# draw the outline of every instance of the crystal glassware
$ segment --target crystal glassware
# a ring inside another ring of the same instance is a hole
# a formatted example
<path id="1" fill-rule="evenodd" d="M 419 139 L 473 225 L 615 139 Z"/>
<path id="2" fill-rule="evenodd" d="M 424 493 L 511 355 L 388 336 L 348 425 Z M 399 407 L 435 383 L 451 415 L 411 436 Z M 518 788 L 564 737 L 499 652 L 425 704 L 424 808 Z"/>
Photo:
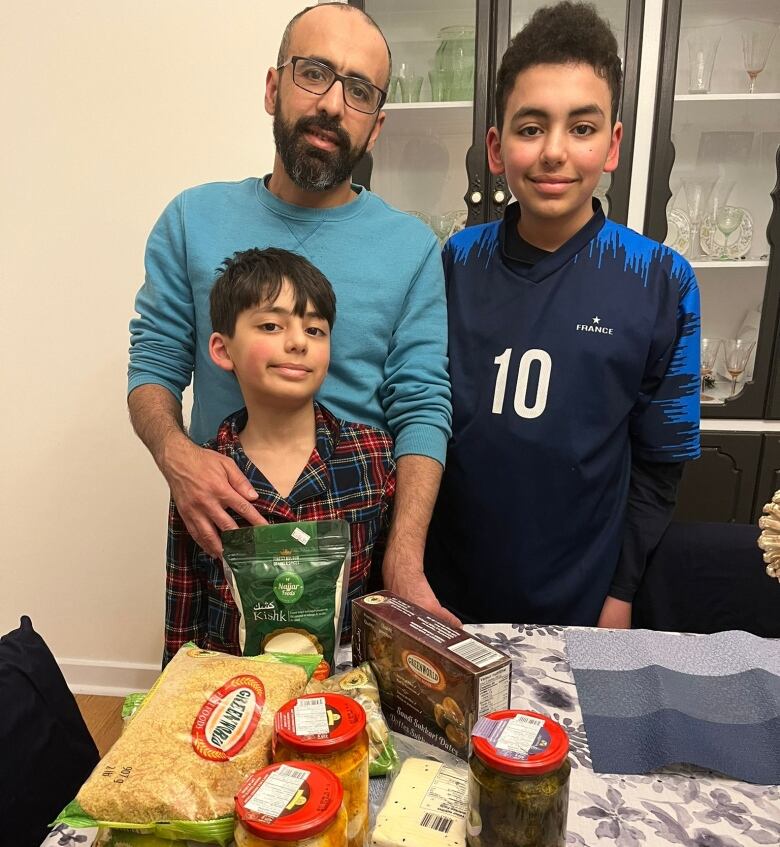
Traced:
<path id="1" fill-rule="evenodd" d="M 711 192 L 711 204 L 713 221 L 715 220 L 720 209 L 728 204 L 729 198 L 737 181 L 732 179 L 720 178 Z"/>
<path id="2" fill-rule="evenodd" d="M 688 215 L 691 223 L 690 254 L 690 259 L 697 259 L 701 257 L 700 230 L 705 211 L 707 209 L 714 184 L 714 180 L 705 180 L 695 177 L 690 177 L 682 180 L 686 200 Z"/>
<path id="3" fill-rule="evenodd" d="M 720 42 L 720 35 L 714 32 L 703 29 L 693 31 L 687 38 L 689 53 L 689 84 L 688 89 L 690 94 L 705 94 L 709 92 L 716 53 Z"/>
<path id="4" fill-rule="evenodd" d="M 750 341 L 743 339 L 727 339 L 724 343 L 724 355 L 726 368 L 732 380 L 732 386 L 730 396 L 734 396 L 738 379 L 744 371 L 752 351 L 755 345 L 755 341 Z"/>
<path id="5" fill-rule="evenodd" d="M 408 77 L 400 77 L 401 102 L 408 103 L 416 103 L 420 101 L 420 96 L 422 87 L 423 77 L 418 75 L 411 75 Z"/>
<path id="6" fill-rule="evenodd" d="M 773 25 L 754 22 L 742 32 L 742 42 L 744 66 L 750 80 L 749 84 L 748 93 L 753 94 L 757 76 L 764 70 L 770 50 L 776 36 L 777 28 Z"/>
<path id="7" fill-rule="evenodd" d="M 431 98 L 432 102 L 439 102 L 449 100 L 446 85 L 447 78 L 445 72 L 440 69 L 434 68 L 428 74 L 431 92 Z"/>
<path id="8" fill-rule="evenodd" d="M 701 402 L 712 402 L 715 398 L 709 395 L 704 394 L 705 382 L 712 374 L 722 341 L 722 339 L 716 338 L 701 338 L 701 387 L 702 391 L 701 398 Z"/>
<path id="9" fill-rule="evenodd" d="M 402 62 L 399 67 L 398 72 L 400 95 L 400 102 L 407 103 L 419 102 L 423 79 L 421 75 L 416 74 L 413 66 L 406 62 Z"/>
<path id="10" fill-rule="evenodd" d="M 721 206 L 717 211 L 715 218 L 715 222 L 718 229 L 724 236 L 724 242 L 719 259 L 722 260 L 727 260 L 731 258 L 728 253 L 728 245 L 730 237 L 734 231 L 738 229 L 742 223 L 744 215 L 744 210 L 738 207 L 730 206 Z"/>

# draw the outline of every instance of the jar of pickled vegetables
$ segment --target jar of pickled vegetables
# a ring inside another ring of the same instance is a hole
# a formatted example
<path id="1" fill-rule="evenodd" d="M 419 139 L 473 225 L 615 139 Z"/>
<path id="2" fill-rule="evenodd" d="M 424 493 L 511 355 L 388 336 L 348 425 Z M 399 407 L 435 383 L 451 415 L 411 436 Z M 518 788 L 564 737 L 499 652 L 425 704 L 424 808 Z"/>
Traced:
<path id="1" fill-rule="evenodd" d="M 343 802 L 343 790 L 338 779 L 324 767 L 308 762 L 293 761 L 283 764 L 273 764 L 255 773 L 244 782 L 236 797 L 235 847 L 347 847 L 347 814 Z"/>
<path id="2" fill-rule="evenodd" d="M 467 841 L 468 847 L 565 847 L 570 768 L 568 758 L 569 741 L 565 730 L 554 720 L 533 712 L 511 709 L 492 713 L 478 721 L 472 732 L 472 752 L 469 762 Z"/>
<path id="3" fill-rule="evenodd" d="M 335 693 L 303 695 L 289 702 L 276 713 L 273 743 L 273 757 L 275 762 L 294 760 L 311 761 L 323 766 L 338 777 L 343 788 L 348 820 L 348 847 L 362 847 L 367 839 L 368 827 L 369 743 L 366 728 L 366 718 L 364 708 L 350 697 Z"/>

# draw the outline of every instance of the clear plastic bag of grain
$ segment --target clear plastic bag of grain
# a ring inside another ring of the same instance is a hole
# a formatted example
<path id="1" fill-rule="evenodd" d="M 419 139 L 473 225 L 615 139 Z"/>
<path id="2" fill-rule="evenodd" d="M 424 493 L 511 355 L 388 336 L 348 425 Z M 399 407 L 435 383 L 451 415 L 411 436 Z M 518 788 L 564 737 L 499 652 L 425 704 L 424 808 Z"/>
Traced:
<path id="1" fill-rule="evenodd" d="M 264 661 L 261 657 L 236 657 L 185 645 L 173 658 L 121 736 L 78 793 L 77 800 L 83 810 L 99 823 L 149 824 L 174 821 L 208 821 L 232 815 L 235 794 L 246 777 L 269 763 L 271 738 L 276 710 L 303 691 L 308 678 L 305 669 L 288 664 Z"/>

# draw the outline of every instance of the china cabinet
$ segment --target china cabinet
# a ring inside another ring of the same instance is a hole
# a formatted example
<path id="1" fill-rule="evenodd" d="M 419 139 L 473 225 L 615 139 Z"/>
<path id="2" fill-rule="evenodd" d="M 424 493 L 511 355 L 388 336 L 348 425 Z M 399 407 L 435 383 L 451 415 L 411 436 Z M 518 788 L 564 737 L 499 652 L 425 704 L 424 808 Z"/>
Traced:
<path id="1" fill-rule="evenodd" d="M 780 310 L 780 265 L 773 247 L 780 243 L 780 217 L 778 213 L 777 160 L 780 138 L 780 4 L 775 0 L 746 0 L 737 6 L 730 0 L 666 0 L 656 101 L 656 113 L 645 231 L 685 254 L 696 270 L 702 302 L 702 336 L 722 341 L 702 392 L 702 417 L 761 419 L 778 415 L 770 399 L 770 384 L 778 378 L 775 365 L 778 317 Z M 730 357 L 734 339 L 740 339 L 747 355 Z"/>
<path id="2" fill-rule="evenodd" d="M 354 177 L 397 207 L 419 214 L 443 240 L 460 227 L 499 218 L 512 197 L 502 176 L 494 177 L 488 170 L 484 143 L 488 128 L 495 122 L 494 90 L 497 69 L 511 36 L 545 0 L 425 0 L 350 0 L 373 17 L 386 35 L 393 55 L 393 78 L 386 107 L 386 122 L 370 161 L 364 161 Z M 642 0 L 598 0 L 597 9 L 611 21 L 619 43 L 621 56 L 627 56 L 621 116 L 624 126 L 621 167 L 611 180 L 606 176 L 595 192 L 615 220 L 627 221 L 642 27 Z"/>
<path id="3" fill-rule="evenodd" d="M 665 0 L 661 31 L 654 125 L 647 194 L 645 232 L 684 253 L 697 273 L 702 307 L 703 355 L 702 414 L 703 421 L 702 458 L 685 470 L 676 517 L 681 520 L 755 521 L 778 475 L 778 427 L 774 420 L 780 417 L 778 324 L 780 317 L 780 262 L 775 248 L 780 244 L 780 189 L 777 182 L 780 139 L 780 5 L 774 0 L 746 0 L 738 6 L 725 0 Z M 730 355 L 741 346 L 748 355 Z"/>

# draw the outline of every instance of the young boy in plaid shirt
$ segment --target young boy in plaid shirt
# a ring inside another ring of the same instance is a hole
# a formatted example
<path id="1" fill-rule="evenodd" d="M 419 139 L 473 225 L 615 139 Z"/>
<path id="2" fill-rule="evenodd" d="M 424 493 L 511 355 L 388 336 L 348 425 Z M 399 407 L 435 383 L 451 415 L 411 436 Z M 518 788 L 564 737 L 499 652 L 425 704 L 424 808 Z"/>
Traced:
<path id="1" fill-rule="evenodd" d="M 248 249 L 226 260 L 210 294 L 210 308 L 213 331 L 208 349 L 214 365 L 236 375 L 246 407 L 228 416 L 206 446 L 233 460 L 258 493 L 254 505 L 269 523 L 306 520 L 345 519 L 351 526 L 351 565 L 348 594 L 350 601 L 366 592 L 374 545 L 387 528 L 395 485 L 395 467 L 392 438 L 387 433 L 366 425 L 339 420 L 313 399 L 329 370 L 330 335 L 335 317 L 335 296 L 328 279 L 306 259 L 283 249 Z M 166 582 L 165 665 L 183 643 L 192 640 L 203 648 L 239 654 L 238 612 L 226 582 L 221 561 L 208 555 L 190 535 L 172 499 L 170 506 Z M 247 525 L 238 515 L 232 516 L 239 525 Z M 349 603 L 345 631 L 349 629 Z"/>

